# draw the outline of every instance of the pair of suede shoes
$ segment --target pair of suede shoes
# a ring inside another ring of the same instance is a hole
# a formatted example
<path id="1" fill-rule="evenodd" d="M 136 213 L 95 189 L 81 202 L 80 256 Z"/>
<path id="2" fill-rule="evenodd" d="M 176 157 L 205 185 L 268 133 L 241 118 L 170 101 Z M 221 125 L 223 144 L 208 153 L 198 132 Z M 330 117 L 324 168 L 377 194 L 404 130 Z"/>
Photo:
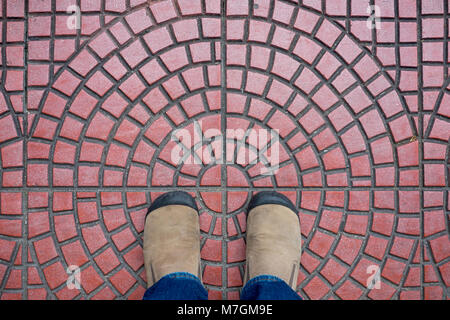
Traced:
<path id="1" fill-rule="evenodd" d="M 247 209 L 246 252 L 246 263 L 244 279 L 244 284 L 254 277 L 261 275 L 271 275 L 283 279 L 292 289 L 296 288 L 300 262 L 301 250 L 301 238 L 299 218 L 296 208 L 288 198 L 282 194 L 272 191 L 264 191 L 253 196 Z M 162 195 L 155 200 L 150 207 L 146 217 L 144 232 L 144 243 L 143 250 L 148 288 L 166 275 L 177 272 L 186 272 L 196 275 L 201 281 L 200 232 L 198 208 L 194 198 L 186 192 L 174 191 Z"/>

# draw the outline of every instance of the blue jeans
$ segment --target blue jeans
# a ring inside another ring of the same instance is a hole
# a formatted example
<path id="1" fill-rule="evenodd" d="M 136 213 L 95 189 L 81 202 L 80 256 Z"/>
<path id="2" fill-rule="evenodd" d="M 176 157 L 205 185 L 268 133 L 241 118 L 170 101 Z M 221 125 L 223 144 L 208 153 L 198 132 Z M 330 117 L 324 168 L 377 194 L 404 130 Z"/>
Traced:
<path id="1" fill-rule="evenodd" d="M 146 290 L 143 300 L 208 300 L 208 293 L 202 284 L 199 278 L 189 273 L 180 272 L 166 275 L 152 286 Z M 267 275 L 261 275 L 249 280 L 242 290 L 241 295 L 241 300 L 301 300 L 300 296 L 282 280 L 278 277 Z"/>

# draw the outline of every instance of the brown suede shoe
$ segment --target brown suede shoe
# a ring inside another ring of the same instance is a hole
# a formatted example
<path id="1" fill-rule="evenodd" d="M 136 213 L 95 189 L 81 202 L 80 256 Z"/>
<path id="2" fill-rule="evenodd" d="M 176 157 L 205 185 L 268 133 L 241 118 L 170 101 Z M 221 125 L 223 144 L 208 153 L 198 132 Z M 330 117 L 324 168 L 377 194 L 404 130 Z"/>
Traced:
<path id="1" fill-rule="evenodd" d="M 145 223 L 143 253 L 148 287 L 150 287 L 165 275 L 176 272 L 187 272 L 196 275 L 201 279 L 200 254 L 200 229 L 199 224 L 198 209 L 194 199 L 188 194 L 184 192 L 175 191 L 163 195 L 157 198 L 151 206 L 147 215 Z"/>
<path id="2" fill-rule="evenodd" d="M 249 280 L 260 275 L 270 275 L 278 277 L 285 281 L 291 288 L 296 289 L 301 253 L 301 238 L 299 218 L 295 207 L 289 199 L 280 193 L 274 192 L 260 192 L 252 198 L 248 210 L 247 218 L 246 267 L 244 279 L 244 284 Z"/>

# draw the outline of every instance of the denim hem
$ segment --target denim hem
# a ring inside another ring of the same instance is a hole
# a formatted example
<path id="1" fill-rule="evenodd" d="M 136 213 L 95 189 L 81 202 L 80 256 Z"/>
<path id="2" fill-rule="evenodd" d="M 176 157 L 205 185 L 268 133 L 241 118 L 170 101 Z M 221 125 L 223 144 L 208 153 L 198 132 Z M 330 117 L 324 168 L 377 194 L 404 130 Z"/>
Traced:
<path id="1" fill-rule="evenodd" d="M 280 282 L 285 283 L 285 281 L 278 277 L 271 275 L 259 275 L 249 280 L 243 288 L 244 291 L 245 287 L 250 286 L 256 284 L 260 282 Z"/>
<path id="2" fill-rule="evenodd" d="M 246 284 L 242 289 L 241 294 L 241 300 L 302 300 L 298 293 L 294 290 L 282 279 L 278 277 L 271 275 L 259 275 L 249 280 Z"/>
<path id="3" fill-rule="evenodd" d="M 143 300 L 208 300 L 208 292 L 198 277 L 193 274 L 185 272 L 174 272 L 166 275 L 160 279 L 152 286 L 146 290 Z M 247 282 L 241 292 L 241 300 L 301 300 L 301 298 L 285 281 L 278 277 L 270 275 L 260 275 Z"/>
<path id="4" fill-rule="evenodd" d="M 146 291 L 142 300 L 207 300 L 208 296 L 208 293 L 199 278 L 193 274 L 186 272 L 176 272 L 165 275 L 150 287 Z"/>
<path id="5" fill-rule="evenodd" d="M 167 278 L 174 279 L 180 279 L 195 280 L 201 283 L 200 279 L 196 276 L 190 273 L 186 272 L 176 272 L 165 275 L 160 280 Z"/>

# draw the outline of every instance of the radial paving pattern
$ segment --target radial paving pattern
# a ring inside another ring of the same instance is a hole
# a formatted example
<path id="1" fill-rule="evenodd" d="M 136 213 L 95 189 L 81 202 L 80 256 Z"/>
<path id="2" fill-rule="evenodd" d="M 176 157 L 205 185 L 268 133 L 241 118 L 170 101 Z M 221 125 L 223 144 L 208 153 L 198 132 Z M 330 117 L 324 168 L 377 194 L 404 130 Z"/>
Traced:
<path id="1" fill-rule="evenodd" d="M 448 299 L 450 278 L 449 194 L 450 79 L 449 4 L 446 0 L 399 1 L 339 0 L 327 1 L 211 0 L 144 1 L 140 0 L 56 1 L 33 0 L 1 3 L 2 70 L 0 104 L 1 195 L 0 200 L 0 299 L 141 299 L 146 285 L 142 251 L 142 234 L 147 207 L 159 194 L 172 190 L 186 190 L 196 197 L 200 208 L 203 279 L 211 299 L 237 299 L 242 285 L 245 256 L 245 208 L 254 192 L 271 189 L 284 193 L 299 207 L 303 245 L 303 252 L 297 290 L 304 299 Z M 68 29 L 66 9 L 74 3 L 81 8 L 81 29 Z M 81 289 L 69 289 L 66 283 L 69 265 L 81 267 Z M 182 165 L 171 156 L 179 138 L 193 161 Z M 380 6 L 380 29 L 368 29 L 368 5 Z M 256 144 L 251 132 L 269 132 L 278 129 L 279 141 L 272 135 Z M 270 175 L 270 157 L 279 149 L 280 168 Z M 381 283 L 371 290 L 367 285 L 378 269 Z M 189 144 L 180 137 L 180 128 L 189 135 L 194 143 Z"/>

